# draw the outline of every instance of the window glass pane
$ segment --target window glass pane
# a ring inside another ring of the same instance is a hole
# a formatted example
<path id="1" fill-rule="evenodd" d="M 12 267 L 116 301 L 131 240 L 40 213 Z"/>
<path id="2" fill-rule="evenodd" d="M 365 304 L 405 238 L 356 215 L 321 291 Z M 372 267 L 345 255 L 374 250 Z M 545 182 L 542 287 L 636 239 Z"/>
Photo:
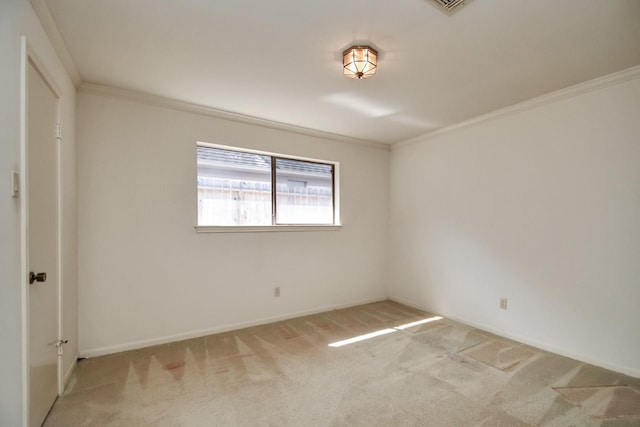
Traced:
<path id="1" fill-rule="evenodd" d="M 276 223 L 281 224 L 333 224 L 333 165 L 304 161 L 275 158 L 276 166 Z"/>
<path id="2" fill-rule="evenodd" d="M 205 226 L 272 225 L 271 190 L 271 157 L 267 156 L 200 146 L 197 146 L 198 209 L 198 225 Z"/>

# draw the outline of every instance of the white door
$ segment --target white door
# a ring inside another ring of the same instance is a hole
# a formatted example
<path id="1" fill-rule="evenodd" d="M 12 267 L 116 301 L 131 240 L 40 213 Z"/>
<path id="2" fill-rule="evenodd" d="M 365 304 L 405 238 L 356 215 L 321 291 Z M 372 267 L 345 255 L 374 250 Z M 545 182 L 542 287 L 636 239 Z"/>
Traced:
<path id="1" fill-rule="evenodd" d="M 59 294 L 58 271 L 58 143 L 57 134 L 58 112 L 58 97 L 34 65 L 29 60 L 27 87 L 27 141 L 28 231 L 27 244 L 29 269 L 36 277 L 29 278 L 28 305 L 29 357 L 29 417 L 31 426 L 41 426 L 57 397 L 58 387 L 58 358 L 57 354 Z"/>

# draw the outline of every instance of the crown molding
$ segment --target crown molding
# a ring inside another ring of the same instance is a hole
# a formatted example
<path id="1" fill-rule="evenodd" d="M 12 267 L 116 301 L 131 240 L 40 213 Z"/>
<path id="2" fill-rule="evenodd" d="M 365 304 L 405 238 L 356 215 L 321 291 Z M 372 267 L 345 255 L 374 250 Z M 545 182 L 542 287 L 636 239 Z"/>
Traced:
<path id="1" fill-rule="evenodd" d="M 32 6 L 62 63 L 77 90 L 82 82 L 82 78 L 64 41 L 50 11 L 45 0 L 29 0 Z"/>
<path id="2" fill-rule="evenodd" d="M 391 151 L 407 146 L 427 141 L 437 136 L 460 129 L 484 122 L 508 116 L 557 102 L 566 99 L 639 78 L 640 78 L 640 66 L 636 66 L 627 69 L 565 88 L 525 101 L 449 126 L 403 141 L 392 144 Z"/>
<path id="3" fill-rule="evenodd" d="M 309 136 L 374 148 L 386 151 L 390 151 L 390 145 L 307 128 L 245 115 L 187 102 L 164 97 L 143 92 L 83 81 L 78 90 L 82 93 L 92 94 L 133 101 L 149 105 L 202 115 L 247 124 Z"/>

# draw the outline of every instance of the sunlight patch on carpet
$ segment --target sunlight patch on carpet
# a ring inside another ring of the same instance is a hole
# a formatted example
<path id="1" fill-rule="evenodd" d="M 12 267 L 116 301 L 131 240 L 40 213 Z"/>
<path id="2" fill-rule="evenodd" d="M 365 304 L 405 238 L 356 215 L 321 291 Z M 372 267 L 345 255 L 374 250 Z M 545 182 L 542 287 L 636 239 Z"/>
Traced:
<path id="1" fill-rule="evenodd" d="M 393 327 L 380 330 L 369 333 L 344 340 L 336 342 L 329 344 L 329 347 L 341 347 L 345 345 L 351 344 L 395 332 L 403 330 L 409 328 L 443 319 L 443 318 L 439 316 L 435 316 Z"/>

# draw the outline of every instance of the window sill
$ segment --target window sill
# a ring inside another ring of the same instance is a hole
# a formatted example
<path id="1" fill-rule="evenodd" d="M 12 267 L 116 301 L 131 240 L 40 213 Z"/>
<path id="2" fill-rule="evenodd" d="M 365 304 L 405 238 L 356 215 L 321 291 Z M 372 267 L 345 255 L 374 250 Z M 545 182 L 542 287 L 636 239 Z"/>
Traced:
<path id="1" fill-rule="evenodd" d="M 269 225 L 267 226 L 195 226 L 196 231 L 199 233 L 230 233 L 253 232 L 283 232 L 332 231 L 339 231 L 342 227 L 342 225 Z"/>

